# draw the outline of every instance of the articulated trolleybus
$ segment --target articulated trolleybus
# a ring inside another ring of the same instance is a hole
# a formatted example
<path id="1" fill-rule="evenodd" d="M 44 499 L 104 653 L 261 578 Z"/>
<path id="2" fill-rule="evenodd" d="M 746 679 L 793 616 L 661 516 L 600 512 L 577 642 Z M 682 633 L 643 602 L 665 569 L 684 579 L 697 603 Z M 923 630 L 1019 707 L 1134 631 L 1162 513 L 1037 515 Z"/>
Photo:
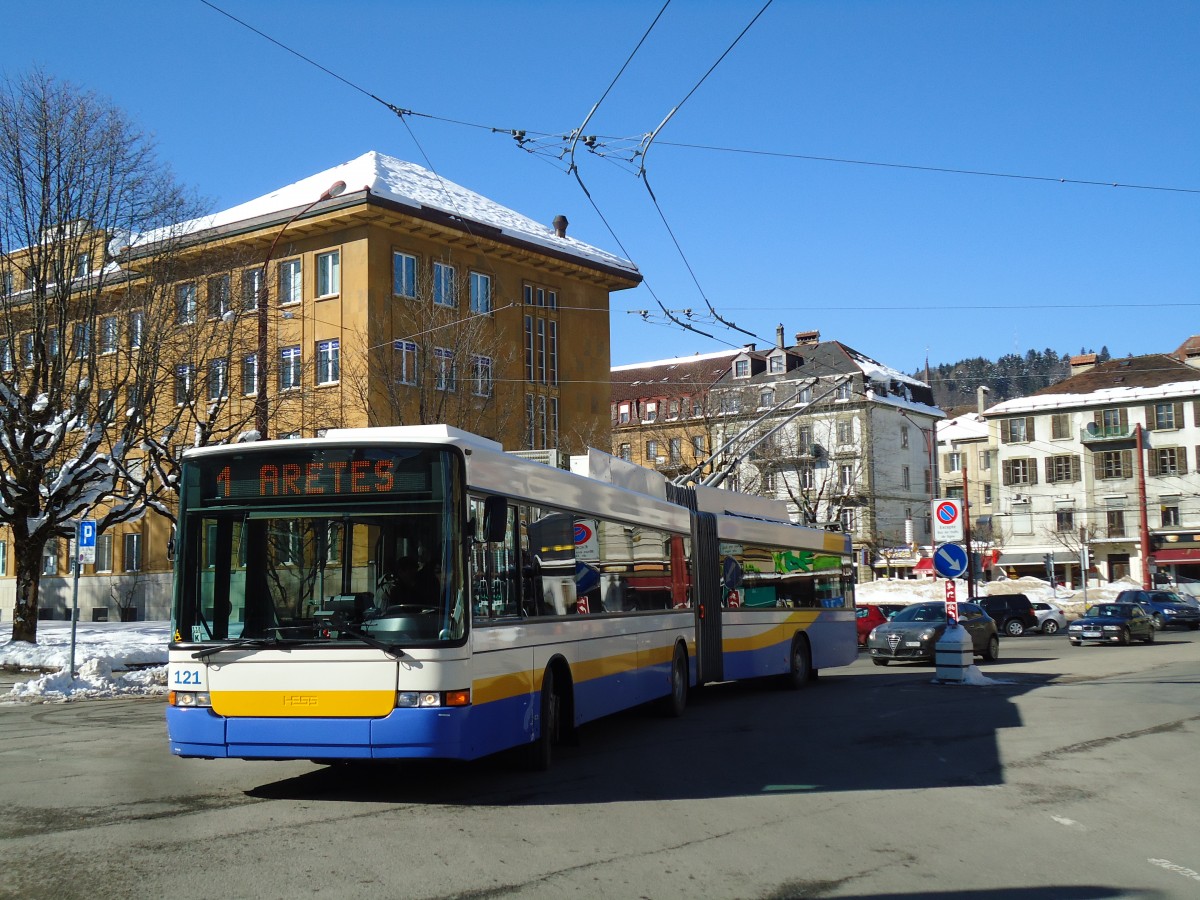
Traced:
<path id="1" fill-rule="evenodd" d="M 171 752 L 182 757 L 284 759 L 473 758 L 524 746 L 534 768 L 548 766 L 553 745 L 582 723 L 653 700 L 669 715 L 681 715 L 690 687 L 708 682 L 770 676 L 798 688 L 824 668 L 847 665 L 857 656 L 849 537 L 788 524 L 780 503 L 708 487 L 678 488 L 656 473 L 598 452 L 572 459 L 572 472 L 503 452 L 499 444 L 444 425 L 330 431 L 325 437 L 194 449 L 183 457 L 166 715 Z"/>

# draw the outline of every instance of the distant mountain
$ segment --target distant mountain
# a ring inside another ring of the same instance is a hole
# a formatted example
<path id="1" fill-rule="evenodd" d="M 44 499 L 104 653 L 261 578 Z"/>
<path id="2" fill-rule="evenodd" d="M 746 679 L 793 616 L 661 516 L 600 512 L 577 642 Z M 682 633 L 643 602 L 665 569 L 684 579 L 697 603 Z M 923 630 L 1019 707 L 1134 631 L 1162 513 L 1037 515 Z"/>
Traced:
<path id="1" fill-rule="evenodd" d="M 1070 373 L 1070 357 L 1078 354 L 1057 352 L 1049 348 L 1042 351 L 1030 350 L 1024 355 L 1008 354 L 995 361 L 979 357 L 930 366 L 928 381 L 931 385 L 936 404 L 945 411 L 966 406 L 975 407 L 977 390 L 981 386 L 989 388 L 987 400 L 988 406 L 1007 400 L 1028 395 L 1044 387 L 1064 380 Z M 1098 361 L 1110 360 L 1108 348 L 1103 346 L 1100 351 L 1081 349 L 1078 355 L 1096 352 Z M 926 373 L 924 369 L 911 374 L 922 380 L 926 380 Z"/>

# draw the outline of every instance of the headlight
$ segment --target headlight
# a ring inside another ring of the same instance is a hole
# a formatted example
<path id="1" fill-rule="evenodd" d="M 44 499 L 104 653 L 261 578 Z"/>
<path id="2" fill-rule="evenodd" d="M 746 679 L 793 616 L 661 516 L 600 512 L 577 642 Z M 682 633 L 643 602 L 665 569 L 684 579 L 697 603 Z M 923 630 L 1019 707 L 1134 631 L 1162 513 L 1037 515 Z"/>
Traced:
<path id="1" fill-rule="evenodd" d="M 415 691 L 405 691 L 397 692 L 395 704 L 396 708 L 433 708 L 447 706 L 471 706 L 470 689 L 444 692 L 430 691 L 421 692 Z"/>
<path id="2" fill-rule="evenodd" d="M 872 628 L 868 635 L 868 640 L 874 640 L 876 637 L 877 629 Z"/>
<path id="3" fill-rule="evenodd" d="M 922 641 L 927 641 L 931 639 L 935 636 L 935 629 L 927 629 L 921 633 L 919 639 Z"/>
<path id="4" fill-rule="evenodd" d="M 171 691 L 168 697 L 169 704 L 178 708 L 204 708 L 211 707 L 211 700 L 209 692 Z"/>
<path id="5" fill-rule="evenodd" d="M 1122 626 L 1116 625 L 1104 625 L 1102 631 L 1120 631 L 1122 628 Z"/>
<path id="6" fill-rule="evenodd" d="M 1178 614 L 1180 610 L 1170 608 L 1166 608 L 1162 611 L 1164 615 L 1171 616 Z"/>
<path id="7" fill-rule="evenodd" d="M 1079 624 L 1072 624 L 1069 626 L 1069 630 L 1074 631 L 1083 631 L 1083 626 Z"/>

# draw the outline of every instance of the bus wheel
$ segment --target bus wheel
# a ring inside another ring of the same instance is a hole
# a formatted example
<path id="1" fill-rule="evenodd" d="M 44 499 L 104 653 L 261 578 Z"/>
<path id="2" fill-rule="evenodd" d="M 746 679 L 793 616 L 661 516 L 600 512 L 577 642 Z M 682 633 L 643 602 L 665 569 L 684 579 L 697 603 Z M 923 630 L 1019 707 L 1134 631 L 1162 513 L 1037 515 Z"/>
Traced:
<path id="1" fill-rule="evenodd" d="M 540 729 L 538 737 L 528 746 L 528 758 L 529 768 L 535 771 L 545 771 L 549 769 L 552 761 L 553 745 L 558 742 L 560 728 L 561 698 L 556 690 L 553 671 L 548 668 L 544 674 L 541 692 L 540 707 Z"/>
<path id="2" fill-rule="evenodd" d="M 676 645 L 671 668 L 670 693 L 660 701 L 660 710 L 665 717 L 677 718 L 683 715 L 686 705 L 688 689 L 688 664 L 686 654 L 682 647 Z"/>
<path id="3" fill-rule="evenodd" d="M 785 678 L 785 683 L 788 688 L 795 690 L 801 689 L 815 679 L 815 673 L 812 666 L 811 654 L 807 640 L 802 635 L 796 635 L 793 640 L 790 657 L 790 669 L 788 674 Z"/>

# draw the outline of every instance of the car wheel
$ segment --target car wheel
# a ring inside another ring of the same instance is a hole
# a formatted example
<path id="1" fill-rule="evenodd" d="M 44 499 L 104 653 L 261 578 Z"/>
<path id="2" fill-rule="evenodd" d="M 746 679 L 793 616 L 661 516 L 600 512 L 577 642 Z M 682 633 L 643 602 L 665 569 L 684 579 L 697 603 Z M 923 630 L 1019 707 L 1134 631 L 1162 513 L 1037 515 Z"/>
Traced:
<path id="1" fill-rule="evenodd" d="M 873 658 L 872 662 L 877 666 L 886 667 L 889 663 L 889 659 L 879 658 Z"/>
<path id="2" fill-rule="evenodd" d="M 804 637 L 798 635 L 793 638 L 791 653 L 789 673 L 785 676 L 785 685 L 789 688 L 796 690 L 803 688 L 813 680 L 815 675 L 812 665 L 810 648 Z"/>
<path id="3" fill-rule="evenodd" d="M 998 658 L 999 652 L 999 640 L 997 635 L 991 635 L 988 641 L 987 647 L 981 655 L 984 661 L 989 662 L 993 662 Z"/>
<path id="4" fill-rule="evenodd" d="M 1156 635 L 1155 634 L 1155 630 L 1151 627 L 1143 639 L 1144 643 L 1154 643 Z"/>
<path id="5" fill-rule="evenodd" d="M 1118 643 L 1124 646 L 1130 644 L 1131 640 L 1129 629 L 1123 629 L 1119 635 Z"/>
<path id="6" fill-rule="evenodd" d="M 1193 631 L 1200 630 L 1200 623 L 1188 623 L 1188 629 Z"/>
<path id="7" fill-rule="evenodd" d="M 1164 620 L 1161 613 L 1155 613 L 1153 617 L 1153 624 L 1154 628 L 1160 630 L 1164 628 Z"/>
<path id="8" fill-rule="evenodd" d="M 1070 639 L 1071 646 L 1076 647 L 1081 647 L 1083 642 L 1080 640 Z"/>
<path id="9" fill-rule="evenodd" d="M 1049 618 L 1042 626 L 1042 632 L 1045 634 L 1056 634 L 1059 630 L 1059 624 L 1054 620 Z"/>
<path id="10" fill-rule="evenodd" d="M 1024 625 L 1019 619 L 1010 619 L 1005 625 L 1005 632 L 1010 636 L 1021 636 L 1024 632 Z"/>

